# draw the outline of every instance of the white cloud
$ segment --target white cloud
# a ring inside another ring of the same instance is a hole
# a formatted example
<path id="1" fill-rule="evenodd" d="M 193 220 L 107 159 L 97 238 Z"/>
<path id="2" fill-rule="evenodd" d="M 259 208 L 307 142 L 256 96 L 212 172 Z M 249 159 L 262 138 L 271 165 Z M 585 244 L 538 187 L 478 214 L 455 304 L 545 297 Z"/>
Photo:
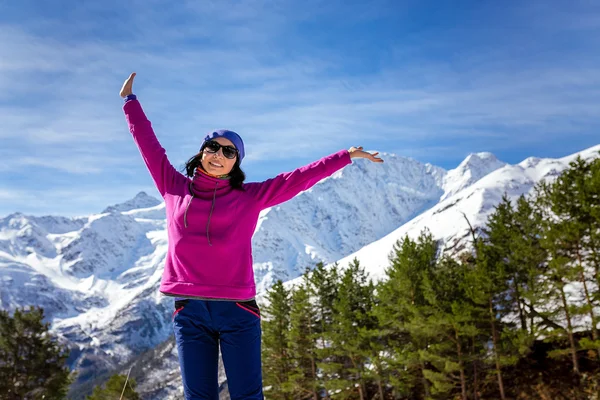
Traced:
<path id="1" fill-rule="evenodd" d="M 137 71 L 136 91 L 173 163 L 179 166 L 197 150 L 201 139 L 210 129 L 227 128 L 239 131 L 247 142 L 247 164 L 304 158 L 356 144 L 377 145 L 404 154 L 433 160 L 464 151 L 465 141 L 487 141 L 498 148 L 519 144 L 544 145 L 551 137 L 558 140 L 595 123 L 600 92 L 600 71 L 589 66 L 596 55 L 579 53 L 578 57 L 521 64 L 506 51 L 511 42 L 476 49 L 462 48 L 456 60 L 427 59 L 427 52 L 454 45 L 450 39 L 424 35 L 420 40 L 401 42 L 393 49 L 382 48 L 387 62 L 365 74 L 352 74 L 345 70 L 345 56 L 360 61 L 362 55 L 329 53 L 317 43 L 305 43 L 306 49 L 287 48 L 280 38 L 300 28 L 296 24 L 328 17 L 340 12 L 339 3 L 312 1 L 307 4 L 264 1 L 238 2 L 186 1 L 175 7 L 166 1 L 138 1 L 114 6 L 114 15 L 92 19 L 90 14 L 100 15 L 112 5 L 88 2 L 68 11 L 73 22 L 68 27 L 57 20 L 33 20 L 27 25 L 0 25 L 0 173 L 0 177 L 31 167 L 45 167 L 76 178 L 82 175 L 117 176 L 129 170 L 141 171 L 144 167 L 127 130 L 117 92 L 130 71 Z M 371 13 L 362 15 L 344 5 L 344 24 L 353 19 L 368 20 L 390 12 L 405 13 L 395 1 L 381 7 L 367 7 Z M 599 31 L 592 15 L 585 22 L 586 33 Z M 562 21 L 558 15 L 548 12 L 547 19 Z"/>
<path id="2" fill-rule="evenodd" d="M 93 213 L 99 213 L 109 205 L 120 203 L 132 198 L 142 190 L 161 201 L 160 195 L 154 188 L 149 186 L 140 188 L 129 185 L 120 185 L 112 181 L 112 185 L 104 186 L 74 185 L 70 188 L 59 188 L 51 190 L 39 190 L 36 186 L 32 186 L 27 189 L 8 189 L 0 187 L 0 201 L 5 204 L 0 204 L 0 218 L 14 212 L 21 212 L 26 214 L 41 215 L 84 216 Z M 9 204 L 15 204 L 8 208 Z"/>

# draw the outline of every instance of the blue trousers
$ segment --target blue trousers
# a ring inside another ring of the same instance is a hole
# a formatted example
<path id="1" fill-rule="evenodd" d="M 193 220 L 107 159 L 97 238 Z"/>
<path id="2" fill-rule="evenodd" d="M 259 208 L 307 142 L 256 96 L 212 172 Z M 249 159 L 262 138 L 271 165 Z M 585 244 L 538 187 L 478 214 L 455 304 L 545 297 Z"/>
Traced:
<path id="1" fill-rule="evenodd" d="M 173 314 L 173 322 L 183 383 L 185 400 L 202 399 L 218 400 L 218 351 L 220 346 L 231 399 L 263 399 L 261 361 L 261 337 L 260 312 L 255 300 L 244 302 L 222 301 L 208 301 L 192 299 L 175 300 L 175 310 Z"/>

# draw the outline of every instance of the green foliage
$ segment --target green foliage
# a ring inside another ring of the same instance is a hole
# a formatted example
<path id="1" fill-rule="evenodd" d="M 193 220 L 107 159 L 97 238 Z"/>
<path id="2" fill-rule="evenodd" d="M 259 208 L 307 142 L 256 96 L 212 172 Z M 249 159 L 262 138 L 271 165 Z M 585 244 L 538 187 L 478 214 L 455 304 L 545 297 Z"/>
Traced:
<path id="1" fill-rule="evenodd" d="M 426 303 L 422 308 L 420 318 L 416 318 L 411 325 L 418 333 L 428 338 L 429 346 L 421 352 L 421 356 L 431 367 L 423 371 L 425 376 L 432 384 L 432 395 L 439 395 L 442 399 L 460 390 L 466 400 L 467 384 L 466 371 L 467 365 L 481 355 L 481 346 L 479 345 L 474 349 L 470 344 L 478 342 L 481 338 L 486 337 L 484 309 L 474 304 L 468 295 L 467 285 L 469 285 L 466 266 L 444 256 L 438 263 L 437 267 L 424 278 L 423 286 Z"/>
<path id="2" fill-rule="evenodd" d="M 365 389 L 364 377 L 367 359 L 364 354 L 369 351 L 369 345 L 367 331 L 375 326 L 376 320 L 372 315 L 374 284 L 368 278 L 359 261 L 355 259 L 342 273 L 337 297 L 334 302 L 334 311 L 332 328 L 326 333 L 326 338 L 330 340 L 332 348 L 332 353 L 336 358 L 337 362 L 329 363 L 327 367 L 330 376 L 331 388 L 336 389 L 344 389 L 348 387 L 348 382 L 354 382 L 360 397 L 364 397 Z"/>
<path id="3" fill-rule="evenodd" d="M 292 364 L 290 372 L 288 376 L 288 383 L 291 391 L 298 396 L 304 396 L 309 395 L 316 396 L 319 389 L 319 384 L 317 376 L 317 359 L 316 353 L 318 336 L 316 334 L 317 328 L 313 306 L 310 301 L 310 290 L 307 275 L 305 275 L 303 283 L 294 289 L 291 299 L 291 304 L 290 327 L 288 335 L 289 341 L 289 356 Z"/>
<path id="4" fill-rule="evenodd" d="M 278 280 L 270 289 L 266 296 L 267 304 L 261 306 L 263 319 L 262 324 L 262 363 L 264 379 L 264 384 L 269 398 L 278 399 L 289 399 L 289 392 L 288 378 L 292 368 L 289 352 L 289 339 L 288 334 L 290 327 L 290 315 L 291 309 L 290 298 L 290 294 L 283 284 L 282 280 Z"/>
<path id="5" fill-rule="evenodd" d="M 430 345 L 428 336 L 418 328 L 425 317 L 423 313 L 427 303 L 424 288 L 424 282 L 431 274 L 435 266 L 438 253 L 438 247 L 429 232 L 423 232 L 416 242 L 407 237 L 396 244 L 390 257 L 391 266 L 386 270 L 386 279 L 379 283 L 377 288 L 378 300 L 374 312 L 386 342 L 391 351 L 384 362 L 398 372 L 391 373 L 389 379 L 398 395 L 414 398 L 428 397 L 430 393 L 430 383 L 425 376 L 426 362 L 423 352 Z"/>
<path id="6" fill-rule="evenodd" d="M 12 316 L 5 310 L 0 310 L 0 397 L 7 400 L 18 399 L 64 399 L 71 381 L 70 373 L 65 363 L 68 356 L 66 349 L 62 348 L 49 332 L 49 323 L 43 322 L 43 309 L 31 307 L 27 309 L 17 309 Z"/>
<path id="7" fill-rule="evenodd" d="M 586 349 L 598 359 L 600 355 L 590 344 L 600 340 L 597 328 L 598 286 L 600 286 L 600 260 L 598 256 L 600 242 L 599 238 L 600 222 L 598 218 L 599 200 L 598 183 L 600 172 L 600 160 L 588 161 L 578 158 L 571 163 L 569 168 L 552 183 L 541 183 L 537 188 L 537 204 L 544 214 L 542 244 L 549 254 L 548 269 L 546 274 L 548 285 L 548 298 L 562 305 L 554 310 L 555 316 L 565 321 L 566 329 L 553 331 L 549 338 L 556 341 L 566 338 L 569 343 L 569 352 L 557 350 L 553 353 L 557 356 L 570 354 L 574 370 L 579 375 L 580 371 L 578 352 Z M 581 316 L 587 317 L 591 324 L 584 329 L 590 332 L 590 339 L 584 339 L 585 347 L 581 347 L 575 335 L 577 320 L 581 320 Z M 582 301 L 571 301 L 569 292 L 572 285 L 577 285 L 583 296 Z"/>
<path id="8" fill-rule="evenodd" d="M 589 162 L 578 158 L 555 181 L 538 184 L 532 197 L 521 196 L 512 203 L 506 195 L 490 215 L 485 228 L 478 232 L 471 228 L 472 249 L 449 258 L 426 229 L 417 239 L 406 237 L 395 244 L 383 279 L 375 285 L 357 260 L 344 267 L 317 265 L 290 294 L 278 283 L 270 293 L 271 319 L 264 321 L 265 381 L 272 385 L 269 398 L 317 399 L 321 398 L 394 399 L 580 399 L 596 398 L 600 384 L 600 341 L 597 330 L 596 314 L 600 306 L 600 158 Z"/>
<path id="9" fill-rule="evenodd" d="M 139 400 L 140 396 L 136 391 L 136 381 L 132 377 L 127 378 L 127 375 L 121 375 L 117 374 L 110 377 L 106 383 L 102 387 L 98 386 L 95 387 L 91 395 L 86 397 L 86 400 L 114 400 L 121 399 L 121 395 L 123 400 Z"/>

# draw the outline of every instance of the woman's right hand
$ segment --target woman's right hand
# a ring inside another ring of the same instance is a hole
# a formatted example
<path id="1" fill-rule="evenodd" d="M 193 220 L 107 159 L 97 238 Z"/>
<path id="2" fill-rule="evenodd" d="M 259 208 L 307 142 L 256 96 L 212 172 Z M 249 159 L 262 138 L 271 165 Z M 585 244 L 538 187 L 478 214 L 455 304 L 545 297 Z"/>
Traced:
<path id="1" fill-rule="evenodd" d="M 132 89 L 133 81 L 136 75 L 134 71 L 124 83 L 121 89 L 120 94 L 121 97 L 124 98 L 129 95 L 133 93 Z"/>

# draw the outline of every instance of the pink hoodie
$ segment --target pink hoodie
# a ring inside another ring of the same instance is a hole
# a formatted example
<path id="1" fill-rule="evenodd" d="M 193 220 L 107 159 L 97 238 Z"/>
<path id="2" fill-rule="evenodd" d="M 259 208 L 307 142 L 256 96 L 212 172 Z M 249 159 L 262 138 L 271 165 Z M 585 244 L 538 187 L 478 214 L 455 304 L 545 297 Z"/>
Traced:
<path id="1" fill-rule="evenodd" d="M 261 210 L 283 203 L 349 164 L 351 160 L 347 150 L 343 150 L 294 171 L 281 174 L 264 182 L 243 184 L 243 190 L 232 189 L 228 181 L 203 174 L 197 174 L 191 179 L 178 172 L 170 163 L 164 149 L 159 142 L 138 100 L 128 100 L 124 106 L 124 112 L 131 132 L 158 190 L 165 200 L 168 236 L 168 249 L 160 289 L 163 294 L 174 296 L 185 296 L 243 301 L 253 299 L 256 293 L 254 277 L 251 242 Z"/>

